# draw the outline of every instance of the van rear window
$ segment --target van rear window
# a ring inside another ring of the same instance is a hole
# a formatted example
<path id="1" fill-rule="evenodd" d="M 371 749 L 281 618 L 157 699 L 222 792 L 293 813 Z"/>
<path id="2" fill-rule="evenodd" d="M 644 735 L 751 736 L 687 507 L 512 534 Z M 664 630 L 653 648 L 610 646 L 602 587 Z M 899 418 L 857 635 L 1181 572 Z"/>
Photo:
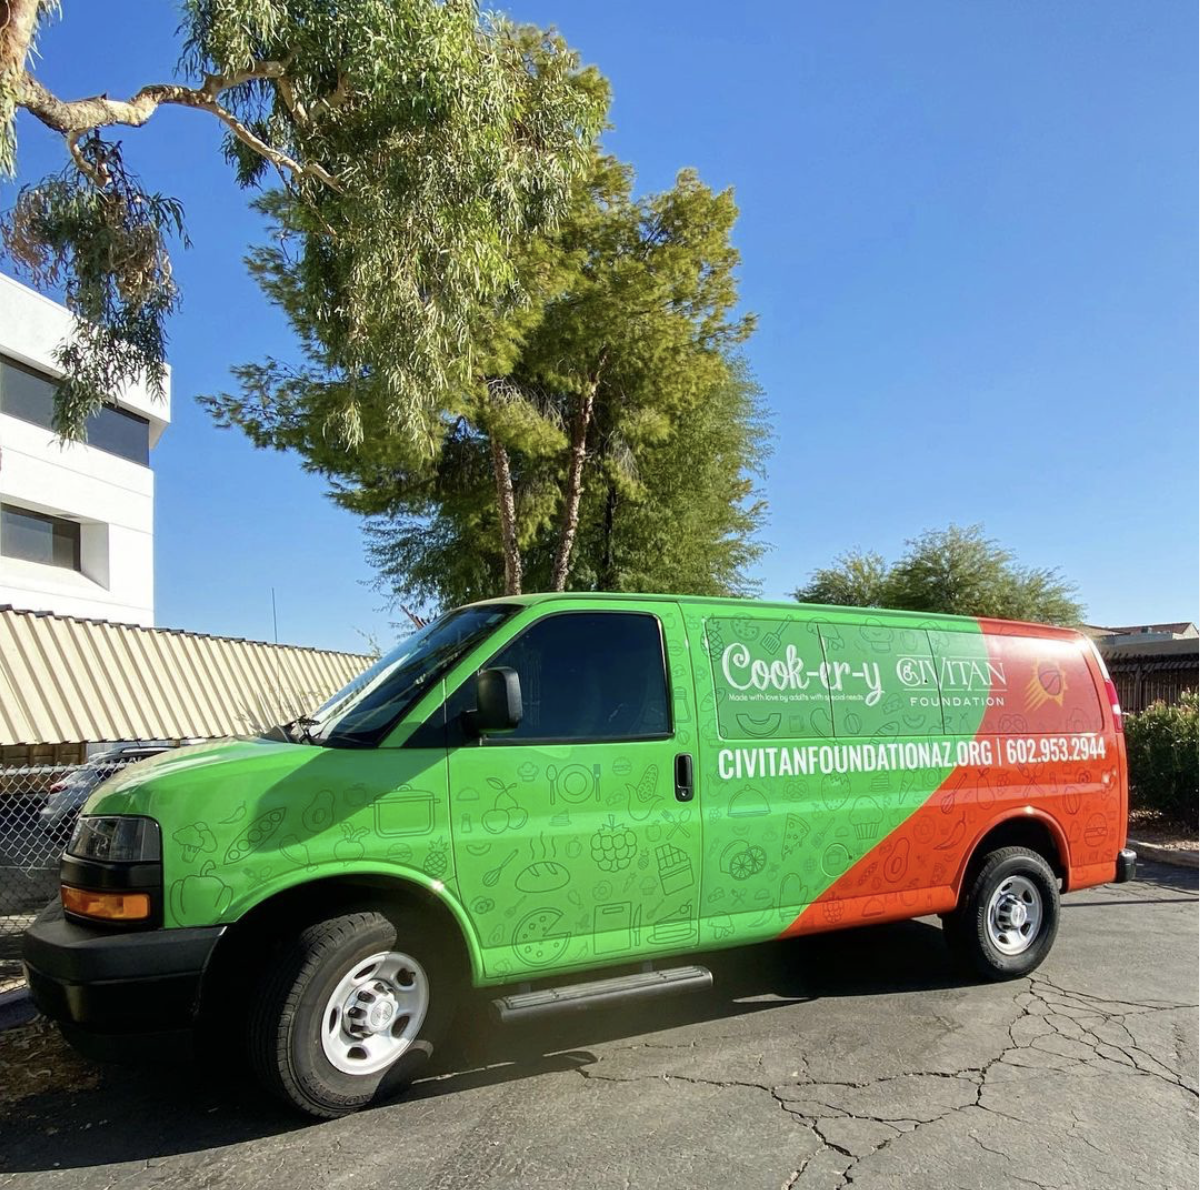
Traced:
<path id="1" fill-rule="evenodd" d="M 1100 732 L 1104 725 L 1099 694 L 1081 646 L 1075 641 L 1017 637 L 988 636 L 989 647 L 1004 661 L 1009 700 L 1006 704 L 1007 715 L 1001 717 L 1001 729 L 1013 734 L 1036 734 Z"/>
<path id="2" fill-rule="evenodd" d="M 1102 730 L 1103 720 L 1099 696 L 1082 650 L 1076 642 L 1069 640 L 987 634 L 929 631 L 929 637 L 937 666 L 947 730 L 950 734 L 974 733 L 983 706 L 991 709 L 990 723 L 1002 734 L 1045 734 L 1095 732 Z"/>

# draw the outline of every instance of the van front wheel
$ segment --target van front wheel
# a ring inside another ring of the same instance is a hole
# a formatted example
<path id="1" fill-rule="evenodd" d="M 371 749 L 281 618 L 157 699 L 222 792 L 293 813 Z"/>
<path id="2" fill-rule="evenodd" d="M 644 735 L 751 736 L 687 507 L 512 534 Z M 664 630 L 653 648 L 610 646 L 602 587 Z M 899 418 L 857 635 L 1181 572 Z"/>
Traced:
<path id="1" fill-rule="evenodd" d="M 988 854 L 972 879 L 957 910 L 945 919 L 942 928 L 951 951 L 965 966 L 991 980 L 1004 980 L 1025 976 L 1038 967 L 1050 951 L 1057 933 L 1060 911 L 1058 882 L 1046 860 L 1039 854 L 1023 847 L 1009 846 Z"/>
<path id="2" fill-rule="evenodd" d="M 430 1056 L 452 1013 L 450 967 L 415 926 L 371 910 L 317 921 L 300 932 L 270 966 L 249 1013 L 248 1030 L 249 1056 L 258 1076 L 272 1092 L 307 1115 L 336 1119 L 364 1106 L 381 1093 L 395 1093 L 408 1084 Z"/>

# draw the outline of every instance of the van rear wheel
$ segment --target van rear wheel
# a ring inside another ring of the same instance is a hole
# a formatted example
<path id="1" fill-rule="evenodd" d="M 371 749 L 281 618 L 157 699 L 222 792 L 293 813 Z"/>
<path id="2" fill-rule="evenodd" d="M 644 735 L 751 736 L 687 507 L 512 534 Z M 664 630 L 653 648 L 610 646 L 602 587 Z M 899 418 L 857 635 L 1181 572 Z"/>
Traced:
<path id="1" fill-rule="evenodd" d="M 268 1089 L 291 1106 L 315 1118 L 334 1118 L 349 1114 L 385 1094 L 394 1094 L 408 1085 L 429 1059 L 452 1014 L 453 984 L 451 966 L 415 922 L 402 915 L 394 921 L 379 911 L 362 911 L 318 921 L 303 929 L 271 964 L 248 1015 L 248 1050 L 255 1072 Z"/>
<path id="2" fill-rule="evenodd" d="M 1060 901 L 1057 879 L 1046 860 L 1039 854 L 1023 847 L 1003 847 L 986 856 L 964 893 L 958 908 L 944 919 L 943 930 L 952 953 L 966 968 L 993 981 L 1024 977 L 1040 965 L 1053 945 L 1059 923 Z"/>

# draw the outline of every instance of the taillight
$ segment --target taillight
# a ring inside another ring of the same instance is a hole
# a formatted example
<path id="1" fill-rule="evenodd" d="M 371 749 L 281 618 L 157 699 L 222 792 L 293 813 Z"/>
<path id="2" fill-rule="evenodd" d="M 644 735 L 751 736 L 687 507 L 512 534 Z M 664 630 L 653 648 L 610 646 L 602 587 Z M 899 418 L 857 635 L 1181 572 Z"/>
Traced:
<path id="1" fill-rule="evenodd" d="M 1115 731 L 1119 734 L 1123 734 L 1123 714 L 1115 685 L 1111 679 L 1102 655 L 1094 641 L 1090 641 L 1091 647 L 1096 661 L 1100 669 L 1113 718 Z"/>
<path id="2" fill-rule="evenodd" d="M 1123 735 L 1123 715 L 1115 685 L 1106 675 L 1104 682 L 1113 716 L 1115 731 Z"/>

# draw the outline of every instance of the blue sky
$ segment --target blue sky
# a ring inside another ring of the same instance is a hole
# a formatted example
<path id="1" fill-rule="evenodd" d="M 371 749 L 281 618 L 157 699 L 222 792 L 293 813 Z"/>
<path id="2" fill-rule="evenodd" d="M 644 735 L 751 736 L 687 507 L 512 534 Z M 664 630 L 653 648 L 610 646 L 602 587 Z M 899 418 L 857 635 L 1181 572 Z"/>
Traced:
<path id="1" fill-rule="evenodd" d="M 734 6 L 698 0 L 522 0 L 510 8 L 516 18 L 554 25 L 613 81 L 615 100 L 607 147 L 636 167 L 640 189 L 667 187 L 683 165 L 738 195 L 743 303 L 761 318 L 747 352 L 775 417 L 775 452 L 766 486 L 771 550 L 758 569 L 765 596 L 781 596 L 842 550 L 858 546 L 893 556 L 921 529 L 979 521 L 1029 564 L 1058 566 L 1078 584 L 1094 623 L 1197 618 L 1196 6 L 1179 0 L 1026 4 L 775 2 Z M 129 159 L 150 184 L 184 199 L 194 249 L 175 258 L 185 306 L 172 325 L 173 424 L 156 452 L 158 623 L 223 634 L 271 637 L 271 588 L 276 588 L 280 639 L 348 650 L 394 634 L 366 563 L 357 520 L 333 507 L 294 457 L 255 451 L 235 432 L 214 430 L 193 396 L 228 386 L 229 365 L 292 350 L 288 329 L 246 276 L 240 260 L 260 231 L 219 156 L 216 123 L 197 112 L 162 111 L 143 129 L 120 132 Z M 73 5 L 44 38 L 40 77 L 59 94 L 122 93 L 171 76 L 178 51 L 171 5 L 115 0 Z M 30 181 L 62 163 L 58 139 L 22 117 L 19 181 Z"/>

